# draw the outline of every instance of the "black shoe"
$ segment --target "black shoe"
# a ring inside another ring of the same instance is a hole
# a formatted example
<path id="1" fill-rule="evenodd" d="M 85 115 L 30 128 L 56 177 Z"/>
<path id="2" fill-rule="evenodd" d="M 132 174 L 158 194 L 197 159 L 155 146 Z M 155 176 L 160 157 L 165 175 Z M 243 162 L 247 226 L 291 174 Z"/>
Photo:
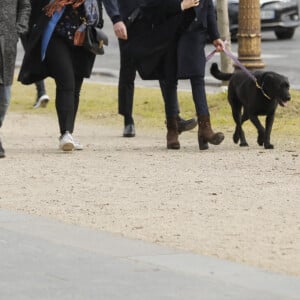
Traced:
<path id="1" fill-rule="evenodd" d="M 185 120 L 178 116 L 177 118 L 178 126 L 178 132 L 179 134 L 184 131 L 188 131 L 196 127 L 197 125 L 197 120 L 195 118 L 187 120 Z"/>
<path id="2" fill-rule="evenodd" d="M 2 146 L 1 139 L 0 142 L 0 158 L 4 158 L 5 156 L 5 151 Z"/>
<path id="3" fill-rule="evenodd" d="M 123 133 L 123 137 L 134 137 L 135 135 L 135 128 L 134 124 L 129 124 L 125 126 L 124 129 Z"/>

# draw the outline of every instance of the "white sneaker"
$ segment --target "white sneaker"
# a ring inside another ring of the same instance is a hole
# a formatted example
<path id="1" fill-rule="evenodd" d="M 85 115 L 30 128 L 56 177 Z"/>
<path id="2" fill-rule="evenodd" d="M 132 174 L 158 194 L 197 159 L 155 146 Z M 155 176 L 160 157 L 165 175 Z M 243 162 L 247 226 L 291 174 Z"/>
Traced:
<path id="1" fill-rule="evenodd" d="M 71 134 L 67 131 L 60 137 L 59 142 L 59 148 L 64 151 L 70 151 L 74 150 L 75 146 L 73 138 Z"/>
<path id="2" fill-rule="evenodd" d="M 83 146 L 78 140 L 74 140 L 73 138 L 74 148 L 74 150 L 83 150 L 84 147 Z"/>
<path id="3" fill-rule="evenodd" d="M 48 95 L 45 94 L 43 95 L 37 99 L 34 105 L 33 104 L 33 108 L 43 107 L 44 108 L 46 107 L 50 99 Z"/>

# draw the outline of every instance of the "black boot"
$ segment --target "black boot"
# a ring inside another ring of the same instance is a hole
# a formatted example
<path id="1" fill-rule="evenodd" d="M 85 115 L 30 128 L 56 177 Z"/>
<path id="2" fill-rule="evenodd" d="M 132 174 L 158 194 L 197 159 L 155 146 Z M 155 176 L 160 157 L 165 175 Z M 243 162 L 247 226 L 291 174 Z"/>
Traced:
<path id="1" fill-rule="evenodd" d="M 198 138 L 199 148 L 200 150 L 204 150 L 208 149 L 208 143 L 210 143 L 214 145 L 219 145 L 224 139 L 224 134 L 220 132 L 216 133 L 214 133 L 211 127 L 210 121 L 210 117 L 208 116 L 203 116 L 199 115 L 198 118 Z"/>
<path id="2" fill-rule="evenodd" d="M 196 127 L 197 125 L 197 120 L 194 118 L 188 120 L 182 119 L 179 115 L 177 116 L 178 132 L 179 134 L 184 131 L 188 131 Z"/>
<path id="3" fill-rule="evenodd" d="M 167 118 L 167 148 L 170 149 L 180 149 L 180 144 L 178 140 L 178 129 L 177 118 L 175 117 L 171 117 L 173 118 Z"/>

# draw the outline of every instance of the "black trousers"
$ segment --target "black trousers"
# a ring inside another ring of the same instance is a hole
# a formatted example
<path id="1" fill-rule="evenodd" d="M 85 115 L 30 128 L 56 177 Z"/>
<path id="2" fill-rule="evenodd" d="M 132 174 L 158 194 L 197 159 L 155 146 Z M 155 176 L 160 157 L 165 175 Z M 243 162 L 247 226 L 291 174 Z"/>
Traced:
<path id="1" fill-rule="evenodd" d="M 75 121 L 79 103 L 80 93 L 83 81 L 83 76 L 77 75 L 76 69 L 75 58 L 78 57 L 78 52 L 75 57 L 74 53 L 79 51 L 86 51 L 80 47 L 73 46 L 65 39 L 54 35 L 51 39 L 48 46 L 46 54 L 46 63 L 50 73 L 50 76 L 54 78 L 56 85 L 56 99 L 55 101 L 59 124 L 60 132 L 62 135 L 67 131 L 73 133 Z"/>
<path id="2" fill-rule="evenodd" d="M 119 40 L 120 56 L 120 71 L 119 75 L 118 96 L 118 113 L 126 117 L 132 117 L 133 108 L 134 92 L 134 83 L 136 76 L 137 69 L 134 60 L 134 58 L 130 56 L 126 50 L 127 41 Z M 159 80 L 161 90 L 165 106 L 165 113 L 167 118 L 177 116 L 179 113 L 179 108 L 177 95 L 177 91 L 176 70 L 172 68 L 168 70 L 169 75 L 166 79 Z M 174 66 L 174 57 L 167 56 L 166 66 Z"/>
<path id="3" fill-rule="evenodd" d="M 133 108 L 134 90 L 134 83 L 136 76 L 136 67 L 132 58 L 127 53 L 125 50 L 126 44 L 127 42 L 123 40 L 119 40 L 120 58 L 120 70 L 119 74 L 118 95 L 118 111 L 120 115 L 132 117 Z"/>

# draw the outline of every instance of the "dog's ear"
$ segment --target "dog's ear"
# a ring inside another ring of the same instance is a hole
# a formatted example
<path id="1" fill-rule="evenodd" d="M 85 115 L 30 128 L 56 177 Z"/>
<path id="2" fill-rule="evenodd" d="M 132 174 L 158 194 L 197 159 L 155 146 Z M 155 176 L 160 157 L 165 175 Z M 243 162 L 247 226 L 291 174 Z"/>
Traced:
<path id="1" fill-rule="evenodd" d="M 290 85 L 289 80 L 286 76 L 282 76 L 283 80 L 283 83 L 287 89 L 290 89 Z"/>
<path id="2" fill-rule="evenodd" d="M 277 83 L 278 85 L 275 74 L 272 72 L 263 72 L 260 77 L 261 78 L 257 78 L 258 82 L 261 86 L 267 95 L 269 95 L 272 99 L 273 97 L 273 95 L 276 94 L 276 90 L 278 89 Z"/>
<path id="3" fill-rule="evenodd" d="M 264 72 L 261 77 L 261 83 L 266 82 L 271 82 L 269 81 L 273 82 L 274 78 L 274 74 L 271 72 Z"/>

